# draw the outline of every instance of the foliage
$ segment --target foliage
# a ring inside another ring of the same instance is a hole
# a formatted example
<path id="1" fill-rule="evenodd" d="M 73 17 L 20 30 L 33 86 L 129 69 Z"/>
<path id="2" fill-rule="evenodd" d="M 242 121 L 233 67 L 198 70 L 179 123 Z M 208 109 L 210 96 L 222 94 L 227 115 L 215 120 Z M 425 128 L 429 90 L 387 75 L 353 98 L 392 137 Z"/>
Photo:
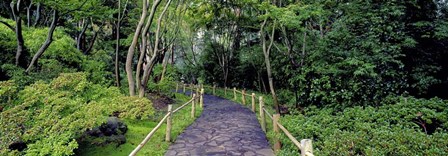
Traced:
<path id="1" fill-rule="evenodd" d="M 172 83 L 174 80 L 178 79 L 177 73 L 177 69 L 173 66 L 169 64 L 167 64 L 166 69 L 164 76 L 165 77 L 161 80 L 160 81 L 163 70 L 163 66 L 162 64 L 158 64 L 154 69 L 153 74 L 154 76 L 150 77 L 153 79 L 158 82 L 156 82 L 148 83 L 148 90 L 151 91 L 159 93 L 169 94 L 173 94 L 172 91 L 173 88 Z"/>
<path id="2" fill-rule="evenodd" d="M 151 102 L 147 99 L 142 99 L 134 97 L 125 97 L 114 87 L 107 88 L 100 85 L 89 82 L 85 73 L 69 73 L 62 74 L 57 78 L 53 79 L 50 83 L 39 81 L 27 87 L 19 92 L 18 98 L 13 100 L 15 105 L 1 113 L 1 120 L 0 133 L 2 134 L 0 147 L 2 155 L 9 152 L 8 147 L 11 143 L 21 141 L 25 142 L 28 146 L 24 153 L 28 155 L 73 155 L 73 150 L 79 147 L 75 139 L 82 133 L 88 129 L 98 126 L 105 121 L 108 116 L 115 112 L 120 112 L 120 117 L 133 119 L 138 118 L 144 118 L 154 113 Z"/>
<path id="3" fill-rule="evenodd" d="M 126 143 L 119 146 L 118 147 L 114 144 L 110 144 L 103 147 L 99 146 L 92 146 L 90 142 L 85 142 L 81 144 L 79 149 L 76 151 L 76 155 L 87 156 L 99 156 L 106 155 L 115 156 L 128 155 L 145 137 L 157 124 L 158 121 L 165 111 L 161 111 L 163 112 L 159 112 L 160 115 L 156 122 L 152 121 L 144 120 L 136 120 L 128 119 L 124 121 L 128 125 L 129 131 L 125 134 L 126 138 Z M 166 126 L 162 124 L 162 127 L 155 133 L 151 139 L 142 149 L 138 154 L 147 155 L 164 155 L 170 144 L 170 142 L 165 142 L 165 130 Z M 174 114 L 172 120 L 173 126 L 171 132 L 172 140 L 175 140 L 178 135 L 181 134 L 184 129 L 196 120 L 193 118 L 185 117 L 190 115 L 191 110 L 187 108 L 183 108 Z M 177 107 L 191 99 L 191 97 L 181 94 L 177 93 L 175 94 L 176 100 L 176 104 L 173 105 L 173 110 Z M 202 110 L 199 108 L 195 110 L 198 117 Z"/>
<path id="4" fill-rule="evenodd" d="M 304 114 L 294 115 L 287 115 L 281 118 L 281 122 L 298 140 L 308 138 L 313 140 L 313 146 L 315 155 L 446 155 L 448 150 L 448 124 L 447 111 L 448 101 L 435 98 L 430 100 L 410 98 L 401 98 L 396 104 L 393 99 L 390 103 L 376 108 L 371 106 L 365 107 L 358 106 L 339 111 L 332 108 L 323 108 L 309 107 L 304 110 Z M 279 155 L 289 155 L 293 153 L 297 153 L 297 148 L 284 135 L 282 141 L 284 145 Z"/>

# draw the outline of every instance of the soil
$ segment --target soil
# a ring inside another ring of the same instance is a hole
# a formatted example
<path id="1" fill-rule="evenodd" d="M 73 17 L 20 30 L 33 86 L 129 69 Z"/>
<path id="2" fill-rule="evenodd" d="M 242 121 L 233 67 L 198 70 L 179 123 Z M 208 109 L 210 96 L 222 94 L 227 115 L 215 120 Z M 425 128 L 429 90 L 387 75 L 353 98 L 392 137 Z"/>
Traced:
<path id="1" fill-rule="evenodd" d="M 152 101 L 154 109 L 161 110 L 165 108 L 170 104 L 176 103 L 175 102 L 175 100 L 165 95 L 150 93 L 148 95 L 148 99 L 150 99 Z"/>

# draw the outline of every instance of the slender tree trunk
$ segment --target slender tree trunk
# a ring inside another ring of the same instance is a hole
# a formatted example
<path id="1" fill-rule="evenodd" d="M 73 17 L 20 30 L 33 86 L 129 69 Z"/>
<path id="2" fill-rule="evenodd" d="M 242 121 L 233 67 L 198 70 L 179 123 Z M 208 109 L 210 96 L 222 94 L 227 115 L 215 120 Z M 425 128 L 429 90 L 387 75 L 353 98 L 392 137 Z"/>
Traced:
<path id="1" fill-rule="evenodd" d="M 174 47 L 172 47 L 171 52 L 171 65 L 174 65 L 175 64 L 174 60 L 175 62 L 174 57 Z"/>
<path id="2" fill-rule="evenodd" d="M 146 53 L 147 55 L 147 47 L 149 44 L 147 43 L 148 39 L 147 40 L 148 31 L 152 23 L 154 17 L 155 11 L 156 13 L 157 8 L 161 1 L 159 0 L 155 0 L 157 1 L 154 1 L 152 6 L 151 9 L 149 17 L 148 16 L 144 29 L 143 27 L 142 40 L 142 45 L 140 51 L 140 55 L 138 61 L 136 73 L 136 76 L 137 90 L 140 91 L 142 86 L 141 78 L 140 73 L 141 75 L 141 69 L 143 64 L 143 60 L 145 56 Z M 147 66 L 150 66 L 149 62 L 148 64 L 147 62 Z"/>
<path id="3" fill-rule="evenodd" d="M 86 31 L 89 24 L 89 22 L 84 19 L 83 20 L 82 24 L 83 22 L 82 26 L 83 24 L 83 26 L 80 33 L 78 34 L 77 43 L 77 49 L 81 52 L 85 51 L 84 50 L 83 41 L 84 43 L 84 37 L 85 39 L 84 35 Z"/>
<path id="4" fill-rule="evenodd" d="M 274 26 L 272 29 L 272 33 L 270 37 L 270 42 L 268 46 L 266 43 L 265 35 L 264 30 L 264 28 L 266 24 L 267 20 L 264 20 L 264 21 L 261 27 L 260 31 L 262 42 L 263 51 L 265 59 L 266 68 L 267 72 L 269 85 L 272 97 L 273 97 L 274 104 L 276 112 L 276 113 L 280 113 L 279 106 L 276 93 L 274 87 L 272 74 L 270 60 L 270 52 L 272 45 L 274 41 L 275 26 L 275 22 L 274 21 Z"/>
<path id="5" fill-rule="evenodd" d="M 21 67 L 26 68 L 27 64 L 26 58 L 27 52 L 27 50 L 25 46 L 22 31 L 22 20 L 19 12 L 21 0 L 18 0 L 16 5 L 13 3 L 10 5 L 14 19 L 16 23 L 15 31 L 16 35 L 17 45 L 17 49 L 16 53 L 15 62 L 16 66 L 20 66 Z"/>
<path id="6" fill-rule="evenodd" d="M 302 67 L 304 63 L 304 59 L 306 54 L 306 40 L 307 34 L 306 30 L 304 30 L 303 39 L 302 48 L 302 52 L 301 56 L 302 54 L 301 58 L 300 67 L 302 68 L 304 67 Z"/>
<path id="7" fill-rule="evenodd" d="M 140 33 L 147 15 L 147 0 L 141 0 L 143 1 L 143 5 L 142 14 L 138 24 L 131 44 L 128 50 L 128 52 L 126 60 L 126 70 L 129 88 L 129 92 L 130 96 L 134 96 L 135 94 L 135 83 L 133 77 L 132 63 L 133 59 L 134 52 L 137 44 Z"/>
<path id="8" fill-rule="evenodd" d="M 142 37 L 142 44 L 140 50 L 140 54 L 139 56 L 137 65 L 136 70 L 136 80 L 137 86 L 136 90 L 140 90 L 141 84 L 140 86 L 141 80 L 141 72 L 143 65 L 146 54 L 147 56 L 150 53 L 152 53 L 151 43 L 150 40 L 147 39 L 147 37 Z M 145 33 L 141 34 L 144 35 Z M 149 47 L 149 48 L 147 47 L 148 45 Z M 145 60 L 150 60 L 148 59 L 147 59 Z M 148 52 L 149 51 L 151 52 Z"/>
<path id="9" fill-rule="evenodd" d="M 120 39 L 120 35 L 121 17 L 121 0 L 119 0 L 118 3 L 118 14 L 116 26 L 116 39 L 115 56 L 115 76 L 116 86 L 119 87 L 120 87 L 120 81 L 119 64 L 119 57 Z"/>
<path id="10" fill-rule="evenodd" d="M 262 85 L 263 87 L 264 93 L 268 93 L 267 88 L 265 82 L 263 78 L 261 78 Z"/>
<path id="11" fill-rule="evenodd" d="M 35 24 L 34 22 L 34 27 L 36 27 L 39 22 L 41 15 L 40 17 L 41 5 L 40 3 L 37 3 L 36 15 Z"/>
<path id="12" fill-rule="evenodd" d="M 152 73 L 152 69 L 154 68 L 154 62 L 155 60 L 158 56 L 159 51 L 158 47 L 159 43 L 159 39 L 161 23 L 162 19 L 166 12 L 171 2 L 171 0 L 168 0 L 163 10 L 158 19 L 157 24 L 157 29 L 155 33 L 155 39 L 154 48 L 153 52 L 154 54 L 150 60 L 149 60 L 148 64 L 145 69 L 143 75 L 143 81 L 141 84 L 141 86 L 139 92 L 139 97 L 143 97 L 146 90 L 146 86 L 148 82 L 150 74 Z"/>
<path id="13" fill-rule="evenodd" d="M 87 55 L 93 48 L 95 42 L 98 35 L 98 32 L 94 32 L 93 38 L 91 40 L 89 45 L 87 49 L 86 50 L 85 49 L 83 53 Z"/>
<path id="14" fill-rule="evenodd" d="M 160 80 L 161 81 L 164 79 L 166 71 L 167 65 L 169 61 L 169 56 L 165 57 L 167 58 L 164 57 L 163 61 L 162 65 L 163 63 L 163 67 Z M 170 51 L 173 51 L 174 44 L 172 43 L 170 46 Z M 173 53 L 171 52 L 170 52 L 171 54 Z"/>
<path id="15" fill-rule="evenodd" d="M 31 19 L 31 9 L 33 1 L 31 0 L 29 6 L 27 8 L 27 27 L 29 28 L 30 27 Z"/>
<path id="16" fill-rule="evenodd" d="M 226 66 L 224 73 L 224 87 L 227 87 L 228 75 L 228 66 Z"/>
<path id="17" fill-rule="evenodd" d="M 41 56 L 46 50 L 49 47 L 53 40 L 53 34 L 57 25 L 58 16 L 58 12 L 55 10 L 53 10 L 53 20 L 50 27 L 46 41 L 44 43 L 38 51 L 37 51 L 28 67 L 26 70 L 27 74 L 30 71 L 34 64 L 38 64 L 37 63 L 38 60 Z"/>

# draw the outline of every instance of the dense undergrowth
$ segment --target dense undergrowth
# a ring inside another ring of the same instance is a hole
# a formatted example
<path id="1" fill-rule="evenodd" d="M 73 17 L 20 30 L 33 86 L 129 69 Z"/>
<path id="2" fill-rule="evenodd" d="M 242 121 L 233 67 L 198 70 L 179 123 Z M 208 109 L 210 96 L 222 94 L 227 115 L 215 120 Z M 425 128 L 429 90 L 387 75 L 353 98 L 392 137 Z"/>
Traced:
<path id="1" fill-rule="evenodd" d="M 304 107 L 302 112 L 297 111 L 281 116 L 280 123 L 290 131 L 297 140 L 306 139 L 313 139 L 314 155 L 444 155 L 448 154 L 448 101 L 437 98 L 429 99 L 418 99 L 411 97 L 398 97 L 396 98 L 390 98 L 387 102 L 378 107 L 368 106 L 360 106 L 346 107 L 342 109 L 330 106 L 322 108 L 314 106 Z M 282 149 L 276 154 L 281 155 L 295 155 L 301 152 L 282 132 L 280 138 L 282 145 Z M 267 136 L 272 145 L 275 135 L 272 130 L 272 121 L 267 117 Z M 216 89 L 216 95 L 233 100 L 233 90 L 228 89 L 226 96 L 223 89 Z M 272 105 L 272 100 L 268 94 L 257 93 L 258 96 L 263 95 L 268 111 L 273 112 Z M 251 97 L 246 97 L 246 104 L 249 108 L 251 104 Z M 241 103 L 241 94 L 237 93 L 237 102 Z M 256 111 L 258 114 L 258 98 L 256 101 Z M 206 89 L 207 93 L 212 93 L 212 89 Z M 282 99 L 281 100 L 286 101 L 289 99 Z"/>
<path id="2" fill-rule="evenodd" d="M 1 82 L 0 97 L 2 101 L 1 105 L 3 109 L 0 120 L 0 155 L 72 155 L 74 150 L 79 146 L 76 140 L 83 133 L 87 130 L 98 126 L 105 122 L 108 117 L 114 114 L 119 114 L 119 117 L 125 119 L 143 119 L 155 113 L 150 100 L 143 98 L 131 97 L 125 96 L 119 92 L 119 89 L 115 87 L 105 87 L 88 81 L 86 73 L 65 73 L 54 79 L 50 82 L 38 81 L 26 87 L 22 90 L 17 90 L 14 81 L 5 81 Z M 25 146 L 18 149 L 25 151 L 13 150 L 13 146 L 18 144 Z"/>

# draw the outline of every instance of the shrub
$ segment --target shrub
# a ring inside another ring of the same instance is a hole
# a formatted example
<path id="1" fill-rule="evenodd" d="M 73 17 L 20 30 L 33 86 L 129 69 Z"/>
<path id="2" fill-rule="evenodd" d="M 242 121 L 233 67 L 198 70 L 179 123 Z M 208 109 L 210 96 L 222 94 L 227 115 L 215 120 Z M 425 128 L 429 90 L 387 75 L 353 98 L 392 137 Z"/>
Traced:
<path id="1" fill-rule="evenodd" d="M 301 139 L 308 138 L 313 139 L 315 155 L 448 155 L 448 101 L 439 99 L 433 99 L 429 100 L 409 98 L 408 100 L 401 99 L 397 104 L 386 105 L 375 108 L 370 106 L 366 107 L 357 106 L 340 111 L 336 111 L 332 108 L 317 109 L 316 107 L 309 107 L 305 109 L 305 115 L 288 115 L 280 120 L 293 134 L 296 138 Z M 279 155 L 287 155 L 293 153 L 297 153 L 297 148 L 293 146 L 287 138 L 284 136 L 282 141 L 285 145 Z"/>
<path id="2" fill-rule="evenodd" d="M 107 88 L 87 81 L 87 75 L 84 73 L 65 73 L 54 79 L 49 83 L 42 81 L 38 81 L 19 92 L 18 97 L 15 101 L 15 105 L 1 113 L 0 124 L 0 155 L 4 155 L 11 152 L 9 145 L 20 142 L 25 143 L 27 147 L 22 151 L 28 155 L 73 155 L 73 150 L 78 147 L 76 140 L 81 134 L 87 130 L 100 125 L 106 121 L 107 117 L 116 112 L 120 112 L 120 117 L 127 118 L 142 118 L 153 114 L 154 110 L 151 103 L 148 99 L 142 99 L 134 97 L 126 97 L 120 93 L 118 88 L 114 87 Z"/>

